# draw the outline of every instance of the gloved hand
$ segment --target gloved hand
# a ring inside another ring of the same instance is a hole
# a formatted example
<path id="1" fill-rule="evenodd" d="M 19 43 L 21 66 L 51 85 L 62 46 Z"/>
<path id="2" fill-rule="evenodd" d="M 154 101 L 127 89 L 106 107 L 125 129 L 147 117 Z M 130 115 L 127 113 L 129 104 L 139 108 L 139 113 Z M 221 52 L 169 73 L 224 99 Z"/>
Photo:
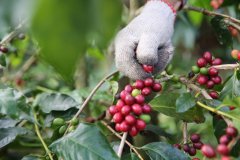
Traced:
<path id="1" fill-rule="evenodd" d="M 166 66 L 172 58 L 174 49 L 171 42 L 171 38 L 174 30 L 175 12 L 169 5 L 164 2 L 160 0 L 153 0 L 147 2 L 141 14 L 134 19 L 123 29 L 119 32 L 115 40 L 115 57 L 116 67 L 125 75 L 132 79 L 144 79 L 151 76 L 151 74 L 144 71 L 142 65 L 143 64 L 150 65 L 154 67 L 153 74 L 157 73 L 165 69 Z"/>

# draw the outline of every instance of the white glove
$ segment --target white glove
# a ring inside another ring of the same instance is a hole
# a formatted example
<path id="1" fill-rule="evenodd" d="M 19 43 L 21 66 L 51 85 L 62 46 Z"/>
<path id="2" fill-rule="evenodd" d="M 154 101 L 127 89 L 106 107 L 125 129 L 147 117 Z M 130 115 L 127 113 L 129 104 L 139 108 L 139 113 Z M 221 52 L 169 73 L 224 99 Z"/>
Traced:
<path id="1" fill-rule="evenodd" d="M 166 66 L 172 58 L 174 49 L 171 42 L 171 38 L 174 30 L 175 12 L 169 5 L 164 2 L 160 0 L 153 0 L 147 2 L 141 14 L 134 19 L 123 29 L 119 32 L 116 38 L 115 43 L 115 57 L 116 67 L 125 75 L 132 79 L 144 79 L 151 76 L 151 74 L 144 71 L 142 65 L 143 64 L 150 65 L 154 67 L 153 74 L 157 73 L 165 69 Z"/>

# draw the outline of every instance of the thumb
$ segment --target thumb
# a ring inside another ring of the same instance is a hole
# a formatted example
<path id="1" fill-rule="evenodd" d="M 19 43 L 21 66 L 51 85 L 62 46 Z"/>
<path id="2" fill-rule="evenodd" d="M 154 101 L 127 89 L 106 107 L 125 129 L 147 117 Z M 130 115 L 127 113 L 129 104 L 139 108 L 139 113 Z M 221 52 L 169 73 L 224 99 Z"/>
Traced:
<path id="1" fill-rule="evenodd" d="M 136 54 L 137 52 L 137 59 L 141 64 L 145 64 L 154 66 L 158 61 L 158 47 L 159 45 L 158 40 L 156 36 L 147 34 L 143 34 L 141 37 L 137 47 Z"/>

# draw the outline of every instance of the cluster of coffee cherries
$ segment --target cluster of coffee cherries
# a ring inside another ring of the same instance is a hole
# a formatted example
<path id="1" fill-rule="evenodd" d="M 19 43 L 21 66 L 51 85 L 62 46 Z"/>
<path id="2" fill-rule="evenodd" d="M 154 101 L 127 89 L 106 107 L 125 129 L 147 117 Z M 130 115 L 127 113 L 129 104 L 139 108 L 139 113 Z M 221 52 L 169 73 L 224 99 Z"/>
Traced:
<path id="1" fill-rule="evenodd" d="M 197 60 L 197 66 L 192 66 L 192 72 L 196 74 L 200 73 L 199 74 L 197 78 L 197 83 L 203 86 L 204 85 L 205 85 L 207 89 L 212 89 L 213 89 L 215 85 L 221 84 L 222 80 L 222 79 L 219 75 L 218 69 L 214 68 L 215 65 L 219 65 L 222 64 L 222 60 L 219 58 L 214 58 L 210 52 L 205 52 L 202 57 Z M 217 92 L 213 90 L 211 90 L 209 93 L 210 96 L 214 99 L 218 99 L 219 96 Z"/>
<path id="2" fill-rule="evenodd" d="M 240 61 L 240 50 L 234 49 L 233 51 L 232 49 L 231 55 L 233 58 L 239 61 Z"/>
<path id="3" fill-rule="evenodd" d="M 217 9 L 223 4 L 224 0 L 211 0 L 210 5 L 215 9 Z"/>
<path id="4" fill-rule="evenodd" d="M 76 129 L 77 124 L 78 126 L 79 120 L 76 118 L 74 118 L 67 122 L 62 118 L 55 118 L 52 122 L 52 126 L 57 129 L 59 134 L 61 135 L 64 134 L 67 129 L 67 126 L 70 122 L 71 124 L 71 125 L 68 130 L 68 132 L 71 132 Z"/>
<path id="5" fill-rule="evenodd" d="M 109 107 L 108 111 L 112 117 L 112 119 L 115 124 L 115 130 L 119 132 L 128 132 L 131 136 L 135 136 L 137 135 L 139 131 L 141 131 L 145 129 L 146 125 L 151 119 L 150 115 L 149 115 L 152 109 L 150 105 L 145 103 L 145 97 L 151 94 L 152 91 L 157 92 L 161 91 L 162 87 L 160 83 L 156 82 L 153 78 L 148 78 L 144 80 L 136 80 L 134 84 L 132 85 L 129 84 L 125 86 L 124 90 L 120 92 L 120 96 L 116 104 Z"/>
<path id="6" fill-rule="evenodd" d="M 190 141 L 192 142 L 185 144 L 182 145 L 182 146 L 179 144 L 174 144 L 173 146 L 181 150 L 182 148 L 184 151 L 185 152 L 191 156 L 195 156 L 197 152 L 197 150 L 200 150 L 204 144 L 201 142 L 201 138 L 199 134 L 194 133 L 194 135 L 193 133 L 190 137 Z M 191 159 L 194 160 L 199 160 L 201 159 L 195 158 Z"/>

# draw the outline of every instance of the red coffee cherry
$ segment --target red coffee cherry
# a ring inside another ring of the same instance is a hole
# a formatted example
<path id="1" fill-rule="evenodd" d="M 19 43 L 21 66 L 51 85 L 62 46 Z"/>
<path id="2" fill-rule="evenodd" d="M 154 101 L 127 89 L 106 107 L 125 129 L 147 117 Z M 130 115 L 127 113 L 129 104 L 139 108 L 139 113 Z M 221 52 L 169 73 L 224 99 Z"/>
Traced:
<path id="1" fill-rule="evenodd" d="M 199 149 L 200 150 L 203 145 L 203 143 L 201 142 L 196 142 L 198 143 L 193 143 L 193 147 L 196 149 Z"/>
<path id="2" fill-rule="evenodd" d="M 214 99 L 218 99 L 219 96 L 217 92 L 216 91 L 212 91 L 208 94 Z"/>
<path id="3" fill-rule="evenodd" d="M 227 156 L 224 156 L 220 159 L 223 160 L 231 160 L 231 158 Z"/>
<path id="4" fill-rule="evenodd" d="M 183 149 L 187 154 L 190 150 L 190 146 L 188 144 L 184 144 L 183 147 Z"/>
<path id="5" fill-rule="evenodd" d="M 126 85 L 124 89 L 126 92 L 131 93 L 133 89 L 134 88 L 130 85 Z"/>
<path id="6" fill-rule="evenodd" d="M 138 133 L 138 131 L 135 126 L 132 126 L 130 130 L 129 129 L 129 134 L 133 137 L 137 135 Z"/>
<path id="7" fill-rule="evenodd" d="M 199 75 L 197 78 L 197 82 L 201 85 L 203 85 L 207 83 L 208 79 L 208 77 L 204 75 Z"/>
<path id="8" fill-rule="evenodd" d="M 152 73 L 154 69 L 154 67 L 149 65 L 143 65 L 143 67 L 144 71 L 148 73 Z"/>
<path id="9" fill-rule="evenodd" d="M 8 53 L 9 50 L 7 50 L 9 49 L 4 46 L 0 46 L 0 51 L 4 53 Z"/>
<path id="10" fill-rule="evenodd" d="M 131 110 L 131 107 L 128 105 L 124 105 L 126 106 L 123 106 L 121 110 L 121 114 L 125 116 L 130 114 Z"/>
<path id="11" fill-rule="evenodd" d="M 150 105 L 146 104 L 145 103 L 142 107 L 142 109 L 143 113 L 148 114 L 152 111 L 152 109 Z"/>
<path id="12" fill-rule="evenodd" d="M 207 53 L 206 51 L 203 55 L 203 57 L 207 62 L 211 63 L 212 61 L 212 54 L 211 53 L 207 51 Z"/>
<path id="13" fill-rule="evenodd" d="M 143 104 L 145 100 L 144 96 L 142 95 L 138 95 L 135 97 L 136 103 L 141 104 Z"/>
<path id="14" fill-rule="evenodd" d="M 236 137 L 238 134 L 238 132 L 236 128 L 231 126 L 230 126 L 226 128 L 226 134 L 231 137 Z"/>
<path id="15" fill-rule="evenodd" d="M 177 149 L 181 150 L 181 145 L 179 144 L 173 144 L 173 147 L 177 148 Z"/>
<path id="16" fill-rule="evenodd" d="M 121 132 L 120 123 L 116 123 L 115 125 L 115 129 L 117 132 Z"/>
<path id="17" fill-rule="evenodd" d="M 146 80 L 145 78 L 144 85 L 147 87 L 152 87 L 154 83 L 154 80 L 151 78 L 147 78 Z"/>
<path id="18" fill-rule="evenodd" d="M 212 65 L 221 65 L 222 64 L 222 60 L 219 58 L 217 58 L 212 61 Z"/>
<path id="19" fill-rule="evenodd" d="M 136 127 L 138 131 L 144 130 L 146 126 L 146 124 L 143 120 L 139 119 L 137 119 L 135 126 Z"/>
<path id="20" fill-rule="evenodd" d="M 127 105 L 131 105 L 135 103 L 135 99 L 132 95 L 128 94 L 128 96 L 127 94 L 124 100 Z"/>
<path id="21" fill-rule="evenodd" d="M 222 80 L 220 76 L 214 76 L 216 77 L 211 77 L 211 80 L 216 84 L 221 84 Z"/>
<path id="22" fill-rule="evenodd" d="M 110 106 L 108 110 L 108 111 L 112 116 L 116 113 L 118 112 L 118 111 L 114 105 L 112 106 Z"/>
<path id="23" fill-rule="evenodd" d="M 130 128 L 130 127 L 124 120 L 120 125 L 120 130 L 123 132 L 128 132 Z"/>
<path id="24" fill-rule="evenodd" d="M 137 104 L 133 104 L 132 106 L 132 110 L 134 114 L 139 115 L 143 114 L 142 113 L 142 109 L 141 105 Z"/>
<path id="25" fill-rule="evenodd" d="M 127 95 L 128 95 L 130 94 L 126 91 L 124 90 L 120 92 L 120 97 L 123 101 Z"/>
<path id="26" fill-rule="evenodd" d="M 121 99 L 117 101 L 116 106 L 117 107 L 115 107 L 118 112 L 120 112 L 122 108 L 125 104 L 123 100 L 121 100 Z"/>
<path id="27" fill-rule="evenodd" d="M 147 96 L 151 94 L 151 89 L 148 87 L 146 87 L 142 89 L 141 94 L 145 96 Z"/>
<path id="28" fill-rule="evenodd" d="M 197 66 L 201 68 L 201 67 L 205 67 L 207 65 L 207 61 L 203 58 L 199 58 L 197 61 Z"/>
<path id="29" fill-rule="evenodd" d="M 125 118 L 125 122 L 130 125 L 132 126 L 133 125 L 136 123 L 136 118 L 132 115 L 127 115 Z"/>
<path id="30" fill-rule="evenodd" d="M 203 155 L 207 157 L 208 158 L 214 158 L 216 155 L 216 153 L 212 146 L 208 145 L 209 144 L 204 144 L 201 149 Z"/>
<path id="31" fill-rule="evenodd" d="M 231 138 L 227 135 L 222 135 L 219 140 L 220 144 L 223 144 L 228 145 L 228 144 L 231 140 Z"/>
<path id="32" fill-rule="evenodd" d="M 212 89 L 214 87 L 215 83 L 213 81 L 209 80 L 209 82 L 208 80 L 206 86 L 208 89 Z"/>
<path id="33" fill-rule="evenodd" d="M 136 80 L 136 81 L 133 86 L 137 89 L 141 89 L 144 88 L 144 81 L 140 80 Z"/>
<path id="34" fill-rule="evenodd" d="M 198 134 L 193 134 L 190 136 L 190 140 L 194 143 L 198 143 L 200 140 L 200 135 Z"/>
<path id="35" fill-rule="evenodd" d="M 152 88 L 154 92 L 158 92 L 161 91 L 162 87 L 160 83 L 154 83 L 153 87 Z"/>
<path id="36" fill-rule="evenodd" d="M 213 76 L 213 77 L 218 75 L 218 70 L 216 68 L 212 67 L 208 70 L 208 74 L 211 76 Z"/>
<path id="37" fill-rule="evenodd" d="M 123 118 L 122 114 L 118 112 L 119 113 L 114 114 L 113 119 L 114 122 L 117 123 L 121 123 L 123 119 Z"/>
<path id="38" fill-rule="evenodd" d="M 199 160 L 201 159 L 194 157 L 196 158 L 191 159 L 194 160 Z"/>
<path id="39" fill-rule="evenodd" d="M 217 152 L 218 150 L 219 154 L 224 155 L 228 155 L 229 154 L 229 150 L 227 146 L 223 144 L 219 144 L 217 147 Z"/>
<path id="40" fill-rule="evenodd" d="M 194 147 L 190 147 L 190 148 L 189 152 L 188 152 L 190 156 L 195 156 L 196 154 L 196 149 Z"/>

